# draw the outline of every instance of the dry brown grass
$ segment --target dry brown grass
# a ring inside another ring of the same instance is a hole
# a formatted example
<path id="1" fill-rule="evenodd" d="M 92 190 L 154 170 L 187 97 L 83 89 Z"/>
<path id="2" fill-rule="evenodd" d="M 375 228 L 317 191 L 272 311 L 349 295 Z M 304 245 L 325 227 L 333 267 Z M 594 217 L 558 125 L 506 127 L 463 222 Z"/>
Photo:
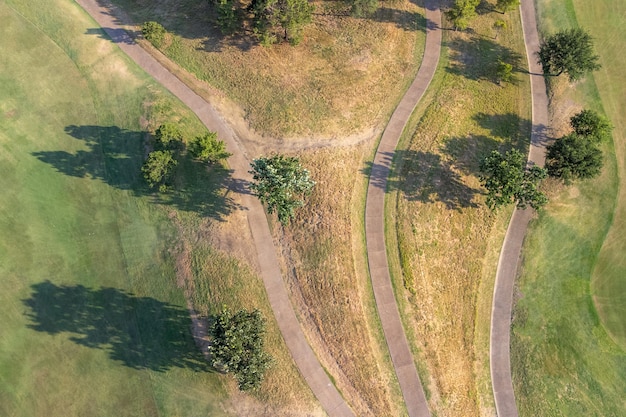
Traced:
<path id="1" fill-rule="evenodd" d="M 363 145 L 357 147 L 315 151 L 301 155 L 303 165 L 309 168 L 317 184 L 304 209 L 299 211 L 297 219 L 285 229 L 277 227 L 275 231 L 278 243 L 282 249 L 286 278 L 306 335 L 324 366 L 347 401 L 359 416 L 397 416 L 405 414 L 400 393 L 381 333 L 363 255 L 364 251 L 362 220 L 366 179 L 359 169 L 370 152 L 370 146 Z"/>
<path id="2" fill-rule="evenodd" d="M 424 40 L 423 9 L 408 0 L 389 2 L 371 19 L 359 19 L 336 15 L 337 2 L 317 2 L 313 23 L 306 28 L 302 43 L 295 48 L 286 44 L 263 47 L 250 35 L 222 36 L 212 22 L 215 13 L 208 1 L 184 0 L 173 2 L 166 0 L 143 1 L 115 0 L 137 24 L 151 19 L 161 22 L 171 34 L 163 52 L 180 65 L 225 94 L 232 102 L 224 104 L 225 108 L 233 108 L 233 101 L 243 109 L 239 112 L 256 132 L 281 137 L 330 138 L 362 131 L 381 124 L 394 107 L 400 95 L 417 70 Z"/>
<path id="3" fill-rule="evenodd" d="M 477 175 L 478 161 L 491 149 L 518 146 L 526 150 L 529 135 L 530 106 L 527 81 L 523 74 L 517 74 L 517 84 L 497 86 L 488 70 L 503 49 L 494 43 L 491 24 L 502 15 L 487 14 L 479 17 L 472 25 L 475 32 L 470 34 L 449 32 L 445 35 L 448 57 L 445 73 L 439 75 L 440 88 L 412 135 L 399 153 L 390 204 L 397 209 L 392 239 L 397 241 L 402 272 L 395 272 L 396 288 L 406 288 L 400 295 L 403 315 L 420 357 L 425 361 L 429 377 L 430 403 L 439 416 L 464 416 L 493 415 L 488 368 L 488 337 L 494 272 L 508 213 L 502 212 L 495 215 L 485 207 Z M 520 55 L 524 54 L 518 15 L 505 16 L 509 28 L 500 35 L 498 42 Z"/>

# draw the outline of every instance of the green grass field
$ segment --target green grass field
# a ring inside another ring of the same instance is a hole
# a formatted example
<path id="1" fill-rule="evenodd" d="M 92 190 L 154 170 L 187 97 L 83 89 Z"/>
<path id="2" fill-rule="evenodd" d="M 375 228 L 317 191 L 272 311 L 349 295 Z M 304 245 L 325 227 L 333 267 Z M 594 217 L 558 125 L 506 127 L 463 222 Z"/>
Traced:
<path id="1" fill-rule="evenodd" d="M 0 148 L 0 302 L 0 416 L 179 416 L 280 413 L 275 407 L 288 407 L 291 413 L 315 411 L 314 400 L 291 361 L 271 315 L 262 284 L 247 267 L 214 249 L 199 260 L 202 265 L 214 261 L 214 268 L 202 277 L 203 290 L 217 292 L 218 296 L 193 298 L 205 312 L 216 312 L 225 302 L 232 306 L 259 306 L 268 318 L 268 348 L 278 361 L 268 375 L 268 384 L 255 396 L 238 394 L 230 397 L 236 386 L 230 377 L 215 373 L 200 354 L 191 336 L 191 321 L 172 248 L 188 237 L 181 230 L 198 229 L 213 218 L 221 219 L 232 213 L 221 184 L 228 171 L 219 169 L 209 172 L 188 159 L 182 162 L 176 182 L 176 191 L 159 198 L 144 187 L 140 169 L 145 153 L 146 132 L 166 120 L 179 120 L 189 136 L 206 131 L 196 117 L 127 60 L 76 4 L 67 0 L 39 1 L 5 0 L 0 1 Z M 215 275 L 236 281 L 244 278 L 250 303 L 235 291 L 213 289 L 212 279 Z M 276 385 L 287 378 L 291 383 Z"/>
<path id="2" fill-rule="evenodd" d="M 540 26 L 544 32 L 551 33 L 559 29 L 579 25 L 589 30 L 595 38 L 603 69 L 571 89 L 565 80 L 551 80 L 555 118 L 563 121 L 580 107 L 590 107 L 601 111 L 605 108 L 616 128 L 613 142 L 604 144 L 605 168 L 599 178 L 565 187 L 554 184 L 550 185 L 551 201 L 537 221 L 532 224 L 524 248 L 524 261 L 519 284 L 519 299 L 514 313 L 512 343 L 512 365 L 520 416 L 622 416 L 626 411 L 626 351 L 611 338 L 619 341 L 624 331 L 623 203 L 624 199 L 618 192 L 618 177 L 623 171 L 624 118 L 617 110 L 618 103 L 624 100 L 623 70 L 614 48 L 625 41 L 620 29 L 626 4 L 606 0 L 591 3 L 574 0 L 565 2 L 549 1 L 539 3 Z"/>

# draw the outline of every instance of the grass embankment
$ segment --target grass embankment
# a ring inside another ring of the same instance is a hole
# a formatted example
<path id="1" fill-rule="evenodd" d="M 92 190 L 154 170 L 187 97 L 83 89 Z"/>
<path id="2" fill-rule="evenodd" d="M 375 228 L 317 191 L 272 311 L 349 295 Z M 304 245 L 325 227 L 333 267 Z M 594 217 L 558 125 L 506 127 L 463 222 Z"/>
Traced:
<path id="1" fill-rule="evenodd" d="M 418 109 L 406 131 L 395 160 L 394 172 L 389 184 L 387 240 L 397 297 L 429 397 L 431 408 L 439 416 L 473 416 L 494 414 L 489 373 L 489 328 L 494 275 L 499 251 L 510 209 L 494 214 L 485 206 L 478 178 L 479 160 L 493 149 L 505 150 L 515 147 L 527 152 L 530 132 L 530 98 L 525 56 L 518 11 L 504 15 L 483 9 L 471 25 L 473 31 L 463 32 L 445 31 L 441 66 L 434 81 L 436 88 L 427 107 Z M 495 69 L 498 59 L 514 64 L 514 81 L 499 85 L 495 81 Z M 492 25 L 499 19 L 505 20 L 507 26 L 497 37 Z"/>
<path id="2" fill-rule="evenodd" d="M 610 339 L 607 329 L 619 341 L 624 328 L 623 197 L 618 191 L 618 177 L 623 169 L 624 118 L 616 106 L 624 99 L 623 67 L 614 49 L 624 38 L 621 29 L 621 18 L 625 6 L 615 2 L 549 1 L 539 4 L 540 29 L 545 33 L 580 25 L 593 34 L 603 69 L 572 87 L 565 79 L 550 79 L 554 128 L 561 131 L 571 115 L 584 106 L 601 112 L 604 107 L 615 126 L 614 142 L 604 143 L 605 166 L 600 177 L 590 181 L 577 182 L 567 187 L 553 184 L 551 201 L 537 221 L 533 222 L 524 248 L 524 262 L 519 283 L 520 298 L 514 312 L 512 343 L 512 367 L 520 415 L 570 415 L 622 416 L 626 409 L 624 395 L 626 384 L 626 352 Z M 598 302 L 596 311 L 594 295 Z"/>
<path id="3" fill-rule="evenodd" d="M 0 276 L 0 314 L 3 324 L 0 345 L 0 415 L 47 416 L 97 415 L 134 416 L 171 415 L 224 415 L 241 409 L 241 402 L 255 408 L 255 399 L 238 395 L 236 404 L 229 403 L 230 378 L 213 372 L 195 347 L 190 331 L 191 322 L 182 289 L 177 285 L 175 253 L 167 249 L 180 243 L 179 227 L 207 223 L 206 218 L 227 218 L 231 210 L 224 203 L 222 181 L 226 173 L 207 173 L 194 167 L 195 176 L 190 176 L 192 162 L 186 159 L 177 180 L 179 189 L 164 199 L 156 199 L 143 185 L 140 169 L 145 153 L 146 132 L 166 120 L 180 120 L 189 136 L 205 130 L 196 118 L 135 67 L 102 34 L 75 3 L 65 0 L 43 2 L 14 0 L 0 3 L 1 34 L 0 95 L 0 182 L 3 192 L 0 201 Z M 315 411 L 312 397 L 288 358 L 273 320 L 269 322 L 269 348 L 279 360 L 268 380 L 290 379 L 280 391 L 270 382 L 259 395 L 269 403 L 252 411 L 255 415 L 283 413 L 284 409 Z M 224 276 L 240 265 L 212 248 L 215 276 Z M 259 280 L 249 273 L 242 277 L 258 295 L 256 304 L 270 317 Z M 235 303 L 233 293 L 223 291 L 224 296 L 208 300 L 214 304 Z"/>
<path id="4" fill-rule="evenodd" d="M 159 0 L 148 2 L 132 0 L 114 0 L 138 25 L 145 21 L 154 20 L 162 24 L 171 34 L 162 49 L 165 55 L 236 102 L 243 110 L 238 112 L 231 103 L 222 110 L 236 126 L 248 123 L 258 133 L 280 137 L 307 137 L 309 142 L 315 143 L 317 138 L 343 136 L 367 131 L 384 120 L 396 104 L 399 96 L 417 70 L 424 39 L 423 9 L 406 0 L 387 3 L 369 20 L 336 15 L 337 1 L 315 2 L 316 10 L 312 23 L 305 28 L 303 42 L 295 48 L 286 44 L 262 47 L 249 32 L 244 35 L 222 36 L 214 22 L 216 13 L 208 0 Z M 216 104 L 222 102 L 219 93 L 214 92 L 210 100 Z M 245 123 L 237 120 L 238 116 L 245 118 Z"/>

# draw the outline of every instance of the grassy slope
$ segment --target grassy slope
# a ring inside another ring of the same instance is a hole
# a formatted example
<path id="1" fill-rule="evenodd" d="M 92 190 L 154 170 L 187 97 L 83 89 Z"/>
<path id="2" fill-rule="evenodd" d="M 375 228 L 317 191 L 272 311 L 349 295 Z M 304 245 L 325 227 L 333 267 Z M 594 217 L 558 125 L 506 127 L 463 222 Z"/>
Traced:
<path id="1" fill-rule="evenodd" d="M 626 107 L 626 79 L 623 70 L 626 64 L 626 58 L 623 54 L 615 53 L 615 46 L 626 44 L 626 37 L 623 32 L 623 17 L 626 12 L 626 3 L 603 0 L 594 2 L 592 7 L 577 15 L 581 25 L 589 30 L 596 40 L 597 50 L 600 55 L 603 68 L 594 75 L 605 110 L 615 126 L 614 137 L 619 176 L 623 178 L 626 167 L 623 145 L 626 141 L 626 119 L 620 110 Z M 619 189 L 617 207 L 614 213 L 613 222 L 599 255 L 592 281 L 592 293 L 602 321 L 610 335 L 626 351 L 626 264 L 624 238 L 626 231 L 626 188 L 622 186 Z M 579 1 L 575 1 L 576 10 L 583 10 L 583 4 Z"/>
<path id="2" fill-rule="evenodd" d="M 569 187 L 557 186 L 553 184 L 551 202 L 537 221 L 533 223 L 524 248 L 524 262 L 519 284 L 520 298 L 515 309 L 512 343 L 512 361 L 514 380 L 521 415 L 569 416 L 574 415 L 621 416 L 626 409 L 624 398 L 626 383 L 625 353 L 608 336 L 599 319 L 592 300 L 590 282 L 594 269 L 598 263 L 598 254 L 613 220 L 617 187 L 616 163 L 611 142 L 603 148 L 606 156 L 605 168 L 601 177 L 592 181 L 579 182 Z M 548 1 L 539 5 L 542 30 L 550 32 L 584 22 L 584 26 L 596 24 L 598 43 L 603 44 L 610 39 L 601 40 L 606 16 L 598 13 L 608 2 L 591 6 L 580 3 Z M 565 121 L 580 105 L 602 110 L 593 77 L 589 77 L 574 89 L 568 88 L 566 80 L 552 80 L 554 119 Z M 607 43 L 598 49 L 605 60 L 605 77 L 617 70 L 616 74 L 621 74 L 621 67 L 612 67 Z M 621 136 L 617 129 L 615 138 L 617 147 L 621 142 Z M 603 251 L 609 256 L 612 249 L 609 245 Z M 612 93 L 607 90 L 603 94 L 611 98 Z M 577 13 L 582 21 L 576 22 Z M 614 122 L 621 123 L 618 117 Z"/>
<path id="3" fill-rule="evenodd" d="M 396 207 L 395 219 L 389 219 L 388 245 L 394 269 L 395 283 L 407 327 L 415 345 L 416 355 L 423 361 L 422 377 L 429 385 L 431 406 L 439 416 L 471 416 L 492 414 L 488 364 L 488 331 L 493 278 L 499 248 L 510 211 L 505 210 L 493 215 L 484 205 L 477 176 L 478 162 L 490 149 L 507 149 L 513 146 L 526 150 L 528 145 L 530 115 L 528 81 L 523 72 L 516 72 L 514 84 L 496 85 L 490 71 L 501 54 L 519 55 L 515 70 L 523 71 L 525 64 L 518 12 L 503 15 L 484 12 L 472 22 L 473 33 L 446 32 L 442 66 L 436 80 L 438 87 L 429 106 L 420 112 L 421 119 L 409 129 L 396 159 L 388 204 Z M 495 41 L 492 26 L 496 19 L 504 19 L 508 26 Z"/>
<path id="4" fill-rule="evenodd" d="M 208 226 L 204 216 L 226 216 L 215 173 L 209 177 L 186 161 L 177 182 L 182 189 L 157 205 L 144 191 L 139 171 L 144 151 L 144 128 L 154 128 L 165 119 L 181 120 L 190 136 L 204 130 L 196 118 L 127 61 L 74 3 L 63 0 L 43 4 L 15 0 L 0 3 L 0 15 L 2 36 L 0 74 L 0 182 L 3 192 L 0 202 L 0 274 L 2 331 L 0 347 L 0 415 L 111 415 L 134 416 L 165 415 L 223 415 L 226 409 L 247 412 L 276 414 L 273 404 L 303 413 L 314 409 L 312 396 L 295 370 L 272 319 L 261 282 L 252 273 L 238 274 L 239 263 L 212 249 L 201 263 L 215 262 L 214 268 L 198 280 L 210 289 L 213 276 L 227 276 L 241 286 L 239 279 L 245 279 L 256 305 L 269 317 L 268 345 L 278 361 L 259 397 L 270 405 L 259 406 L 249 396 L 236 395 L 235 404 L 227 402 L 227 392 L 235 384 L 207 368 L 189 335 L 190 321 L 182 291 L 176 286 L 177 261 L 168 249 L 187 238 L 180 230 Z M 222 297 L 196 299 L 212 312 L 224 303 L 235 304 L 236 294 L 223 291 Z M 177 228 L 168 220 L 177 211 Z M 291 381 L 278 387 L 275 381 Z"/>
<path id="5" fill-rule="evenodd" d="M 280 136 L 329 136 L 350 134 L 370 128 L 387 116 L 417 70 L 424 39 L 423 24 L 423 10 L 413 2 L 405 1 L 385 3 L 373 19 L 356 19 L 341 15 L 344 11 L 332 10 L 342 5 L 334 1 L 316 2 L 316 14 L 311 25 L 306 28 L 303 42 L 295 48 L 285 44 L 264 48 L 250 35 L 223 37 L 215 24 L 215 12 L 209 2 L 202 0 L 113 0 L 120 6 L 139 24 L 147 20 L 155 20 L 163 24 L 173 35 L 162 51 L 174 61 L 229 97 L 243 108 L 245 120 L 259 133 Z M 234 116 L 232 109 L 228 114 Z"/>

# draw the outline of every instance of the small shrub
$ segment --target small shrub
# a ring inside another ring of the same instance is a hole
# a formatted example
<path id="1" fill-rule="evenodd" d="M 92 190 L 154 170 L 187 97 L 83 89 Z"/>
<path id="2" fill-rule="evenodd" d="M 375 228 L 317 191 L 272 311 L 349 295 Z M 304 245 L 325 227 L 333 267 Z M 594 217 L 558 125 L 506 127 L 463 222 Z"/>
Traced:
<path id="1" fill-rule="evenodd" d="M 156 47 L 158 48 L 162 46 L 165 40 L 165 36 L 167 32 L 163 26 L 157 22 L 153 21 L 147 21 L 142 26 L 142 33 L 145 39 L 152 43 Z"/>

